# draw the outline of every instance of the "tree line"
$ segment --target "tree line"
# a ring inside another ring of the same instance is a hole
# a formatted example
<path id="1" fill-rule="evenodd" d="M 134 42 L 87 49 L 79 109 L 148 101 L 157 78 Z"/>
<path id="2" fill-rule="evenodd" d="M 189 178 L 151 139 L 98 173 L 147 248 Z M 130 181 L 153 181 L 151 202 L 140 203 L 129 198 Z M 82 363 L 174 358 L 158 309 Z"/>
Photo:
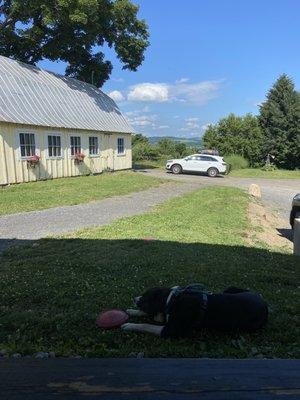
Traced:
<path id="1" fill-rule="evenodd" d="M 286 75 L 281 75 L 267 94 L 266 99 L 260 106 L 258 115 L 248 114 L 244 116 L 238 116 L 231 114 L 221 120 L 216 124 L 210 124 L 201 140 L 205 149 L 217 149 L 222 156 L 227 156 L 227 160 L 250 167 L 260 167 L 266 164 L 267 159 L 271 159 L 271 166 L 286 169 L 295 169 L 300 168 L 300 94 L 295 89 L 293 81 Z M 157 160 L 161 158 L 179 158 L 199 151 L 198 147 L 189 147 L 185 143 L 175 142 L 169 139 L 162 139 L 155 145 L 151 145 L 147 137 L 137 133 L 133 138 L 133 161 L 146 160 Z"/>
<path id="2" fill-rule="evenodd" d="M 216 124 L 208 127 L 203 137 L 203 143 L 206 148 L 211 148 L 218 149 L 222 155 L 239 155 L 247 159 L 251 167 L 263 166 L 269 156 L 276 167 L 280 168 L 291 169 L 300 168 L 300 95 L 295 89 L 293 81 L 286 75 L 281 75 L 267 94 L 266 101 L 261 104 L 259 108 L 259 115 L 255 116 L 250 114 L 243 116 L 238 116 L 231 114 L 227 117 L 222 119 Z"/>
<path id="3" fill-rule="evenodd" d="M 163 138 L 156 143 L 158 144 L 152 145 L 147 137 L 141 134 L 137 134 L 133 136 L 132 142 L 133 158 L 133 162 L 144 160 L 158 160 L 161 158 L 167 159 L 168 158 L 179 158 L 184 157 L 190 154 L 195 153 L 199 150 L 196 146 L 187 146 L 186 143 L 179 142 L 175 142 L 167 138 Z"/>

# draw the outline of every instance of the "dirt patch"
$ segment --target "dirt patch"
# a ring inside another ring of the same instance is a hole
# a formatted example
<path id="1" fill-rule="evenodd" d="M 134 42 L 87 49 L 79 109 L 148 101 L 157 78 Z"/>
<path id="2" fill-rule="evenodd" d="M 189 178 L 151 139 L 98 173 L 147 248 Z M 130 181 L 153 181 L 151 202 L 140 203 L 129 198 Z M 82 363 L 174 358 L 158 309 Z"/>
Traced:
<path id="1" fill-rule="evenodd" d="M 291 231 L 287 221 L 281 218 L 277 215 L 269 211 L 257 200 L 253 199 L 250 203 L 248 210 L 248 215 L 252 225 L 255 229 L 255 233 L 254 237 L 250 233 L 247 237 L 247 241 L 252 244 L 256 241 L 261 241 L 265 243 L 271 247 L 279 247 L 284 248 L 289 251 L 292 251 L 293 245 L 291 238 Z"/>

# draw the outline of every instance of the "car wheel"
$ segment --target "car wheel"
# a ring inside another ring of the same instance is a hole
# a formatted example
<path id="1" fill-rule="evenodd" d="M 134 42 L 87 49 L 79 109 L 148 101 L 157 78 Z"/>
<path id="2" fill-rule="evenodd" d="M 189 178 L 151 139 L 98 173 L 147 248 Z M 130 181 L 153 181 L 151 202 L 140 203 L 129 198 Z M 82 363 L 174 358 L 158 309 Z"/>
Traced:
<path id="1" fill-rule="evenodd" d="M 219 172 L 217 168 L 209 168 L 207 172 L 208 176 L 211 177 L 215 177 L 217 176 Z"/>
<path id="2" fill-rule="evenodd" d="M 172 171 L 172 173 L 177 174 L 183 173 L 182 172 L 182 167 L 180 165 L 176 164 L 174 165 L 173 165 L 171 169 Z"/>

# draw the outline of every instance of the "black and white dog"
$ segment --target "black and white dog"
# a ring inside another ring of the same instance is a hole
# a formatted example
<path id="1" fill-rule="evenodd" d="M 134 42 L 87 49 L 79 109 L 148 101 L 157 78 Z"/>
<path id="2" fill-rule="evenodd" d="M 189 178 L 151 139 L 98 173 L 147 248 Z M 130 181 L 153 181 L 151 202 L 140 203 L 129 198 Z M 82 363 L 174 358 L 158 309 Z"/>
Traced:
<path id="1" fill-rule="evenodd" d="M 141 296 L 135 298 L 134 301 L 138 309 L 130 309 L 126 311 L 132 317 L 145 316 L 153 317 L 154 321 L 162 323 L 164 325 L 126 323 L 122 325 L 122 330 L 127 331 L 150 333 L 162 337 L 169 337 L 173 338 L 186 337 L 190 336 L 194 331 L 198 331 L 204 329 L 211 329 L 225 331 L 235 331 L 254 332 L 266 324 L 268 317 L 268 308 L 261 296 L 252 292 L 248 289 L 242 289 L 231 287 L 219 294 L 213 294 L 205 291 L 202 285 L 195 284 L 186 287 L 162 288 L 154 288 L 147 291 Z"/>

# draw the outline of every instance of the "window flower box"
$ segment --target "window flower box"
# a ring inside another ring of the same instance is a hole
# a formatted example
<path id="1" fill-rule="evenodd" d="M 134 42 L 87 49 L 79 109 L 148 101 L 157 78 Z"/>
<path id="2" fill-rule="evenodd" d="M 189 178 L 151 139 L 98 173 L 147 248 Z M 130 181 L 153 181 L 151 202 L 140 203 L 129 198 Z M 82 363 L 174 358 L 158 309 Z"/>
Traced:
<path id="1" fill-rule="evenodd" d="M 85 154 L 81 153 L 76 153 L 73 157 L 75 164 L 79 164 L 83 162 L 85 157 Z"/>
<path id="2" fill-rule="evenodd" d="M 27 163 L 27 167 L 30 168 L 34 168 L 39 164 L 41 157 L 37 155 L 34 155 L 26 158 Z"/>

